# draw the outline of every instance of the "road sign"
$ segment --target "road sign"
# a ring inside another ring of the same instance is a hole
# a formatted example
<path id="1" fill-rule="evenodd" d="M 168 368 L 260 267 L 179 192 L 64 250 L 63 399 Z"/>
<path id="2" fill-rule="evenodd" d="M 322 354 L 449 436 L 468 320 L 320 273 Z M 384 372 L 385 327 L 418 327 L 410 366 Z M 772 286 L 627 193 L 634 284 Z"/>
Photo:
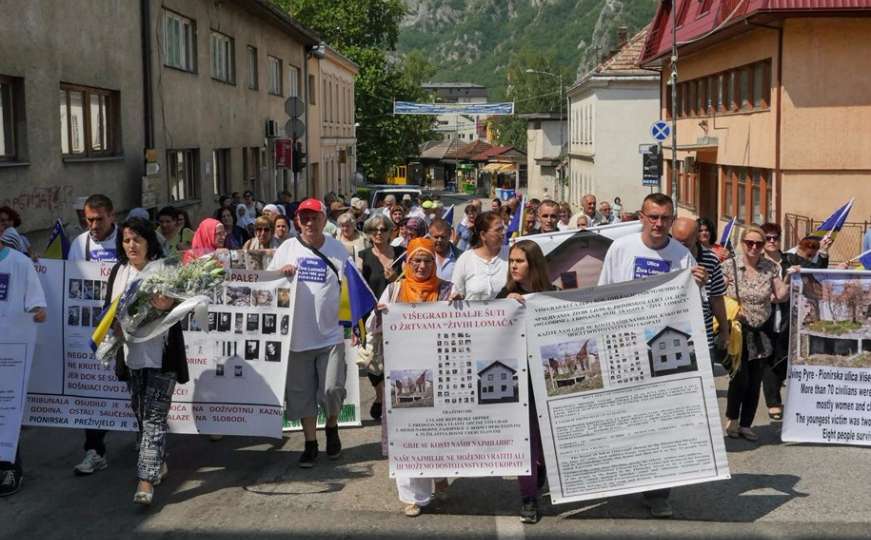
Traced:
<path id="1" fill-rule="evenodd" d="M 303 121 L 298 118 L 291 118 L 286 122 L 285 127 L 285 135 L 291 138 L 294 139 L 302 138 L 305 134 L 305 125 Z"/>
<path id="2" fill-rule="evenodd" d="M 290 96 L 285 102 L 285 110 L 288 115 L 292 118 L 297 118 L 303 115 L 305 111 L 304 103 L 300 98 L 295 96 Z"/>
<path id="3" fill-rule="evenodd" d="M 671 132 L 671 128 L 667 122 L 661 120 L 655 122 L 651 124 L 650 131 L 651 135 L 655 140 L 660 141 L 664 141 L 670 136 Z"/>
<path id="4" fill-rule="evenodd" d="M 639 144 L 639 154 L 644 154 L 653 152 L 653 147 L 658 147 L 658 145 L 656 144 Z"/>
<path id="5" fill-rule="evenodd" d="M 659 179 L 642 178 L 642 185 L 646 187 L 658 187 L 659 185 Z"/>

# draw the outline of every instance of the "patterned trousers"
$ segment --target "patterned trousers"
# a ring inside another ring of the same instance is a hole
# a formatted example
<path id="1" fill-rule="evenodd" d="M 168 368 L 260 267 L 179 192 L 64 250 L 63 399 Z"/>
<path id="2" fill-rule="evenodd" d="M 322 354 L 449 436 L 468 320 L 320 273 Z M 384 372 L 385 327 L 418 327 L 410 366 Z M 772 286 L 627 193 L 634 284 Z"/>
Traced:
<path id="1" fill-rule="evenodd" d="M 131 369 L 128 385 L 131 395 L 131 405 L 139 424 L 139 449 L 137 467 L 137 479 L 154 483 L 159 480 L 160 469 L 165 457 L 166 437 L 168 430 L 167 418 L 176 382 L 176 374 L 172 372 L 162 373 L 160 369 L 152 368 Z"/>

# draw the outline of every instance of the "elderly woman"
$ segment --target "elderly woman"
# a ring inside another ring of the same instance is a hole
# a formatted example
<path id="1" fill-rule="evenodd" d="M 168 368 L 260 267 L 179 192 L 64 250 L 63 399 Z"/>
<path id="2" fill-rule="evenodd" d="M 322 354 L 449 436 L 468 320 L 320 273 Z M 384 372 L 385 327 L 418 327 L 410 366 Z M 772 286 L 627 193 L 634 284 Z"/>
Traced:
<path id="1" fill-rule="evenodd" d="M 188 375 L 183 335 L 180 323 L 175 323 L 167 332 L 142 342 L 127 342 L 117 356 L 115 370 L 118 379 L 127 382 L 131 398 L 131 405 L 139 425 L 139 450 L 137 464 L 138 484 L 132 502 L 143 505 L 151 505 L 155 488 L 169 472 L 164 460 L 168 427 L 167 419 L 176 383 L 187 383 Z M 162 267 L 162 251 L 153 226 L 143 219 L 133 218 L 120 225 L 117 240 L 118 263 L 113 267 L 108 279 L 109 294 L 105 300 L 105 307 L 125 292 L 145 269 L 158 269 Z M 162 311 L 169 311 L 175 303 L 171 298 L 155 295 L 151 300 L 152 307 Z M 122 330 L 115 320 L 115 333 Z"/>
<path id="2" fill-rule="evenodd" d="M 723 265 L 724 274 L 728 282 L 727 295 L 737 300 L 740 305 L 738 319 L 741 325 L 742 341 L 741 364 L 728 386 L 726 415 L 728 420 L 726 428 L 727 435 L 732 438 L 742 437 L 750 441 L 758 441 L 758 436 L 751 428 L 757 407 L 764 367 L 771 362 L 774 351 L 769 323 L 772 313 L 772 302 L 784 302 L 788 297 L 788 288 L 780 277 L 780 269 L 776 264 L 763 257 L 763 249 L 765 242 L 765 233 L 759 226 L 749 225 L 742 230 L 741 237 L 742 254 Z M 797 270 L 794 266 L 787 271 L 787 276 Z"/>
<path id="3" fill-rule="evenodd" d="M 770 322 L 773 335 L 774 353 L 769 362 L 764 368 L 762 383 L 763 392 L 768 410 L 768 415 L 771 420 L 780 421 L 783 417 L 783 406 L 781 390 L 787 374 L 787 362 L 789 335 L 789 302 L 784 302 L 774 307 Z M 828 268 L 828 248 L 832 242 L 830 238 L 819 239 L 812 237 L 804 238 L 799 244 L 794 253 L 782 253 L 781 248 L 781 226 L 775 223 L 765 223 L 761 227 L 765 235 L 764 257 L 777 265 L 781 279 L 785 279 L 790 268 L 796 266 L 803 268 Z"/>
<path id="4" fill-rule="evenodd" d="M 365 235 L 356 229 L 356 218 L 352 212 L 345 212 L 338 216 L 337 221 L 338 229 L 337 227 L 336 238 L 341 242 L 348 252 L 350 256 L 356 258 L 356 254 L 369 246 Z"/>
<path id="5" fill-rule="evenodd" d="M 264 210 L 264 215 L 259 217 L 255 221 L 255 236 L 246 242 L 243 247 L 244 250 L 252 250 L 275 249 L 280 245 L 279 241 L 274 237 L 274 223 L 272 219 L 266 215 Z"/>
<path id="6" fill-rule="evenodd" d="M 362 250 L 357 253 L 357 263 L 365 280 L 376 297 L 380 296 L 387 286 L 399 276 L 402 270 L 402 257 L 406 250 L 401 246 L 391 246 L 389 241 L 393 224 L 389 218 L 380 213 L 376 213 L 373 217 L 369 218 L 364 225 L 364 232 L 371 242 L 371 247 Z M 367 375 L 375 391 L 375 400 L 370 408 L 370 414 L 374 420 L 378 420 L 382 417 L 383 373 L 383 366 L 377 361 L 369 365 Z"/>
<path id="7" fill-rule="evenodd" d="M 380 296 L 379 309 L 389 309 L 389 305 L 395 303 L 417 303 L 443 301 L 449 299 L 452 283 L 439 279 L 436 273 L 436 256 L 434 242 L 427 238 L 414 238 L 409 243 L 403 277 L 397 281 L 390 283 Z M 400 501 L 405 504 L 403 512 L 407 517 L 416 517 L 431 502 L 434 489 L 442 490 L 446 488 L 446 482 L 442 480 L 436 483 L 430 478 L 405 478 L 396 478 Z M 382 445 L 386 455 L 386 443 L 387 423 L 382 421 Z M 377 339 L 381 339 L 380 328 L 375 329 Z"/>
<path id="8" fill-rule="evenodd" d="M 193 236 L 190 249 L 185 254 L 184 258 L 185 262 L 192 260 L 201 256 L 215 252 L 216 250 L 223 249 L 226 237 L 226 230 L 221 222 L 212 218 L 206 218 L 201 222 Z"/>
<path id="9" fill-rule="evenodd" d="M 273 229 L 274 227 L 273 237 L 278 241 L 279 245 L 291 237 L 295 236 L 295 231 L 292 227 L 290 219 L 285 216 L 278 216 L 273 219 Z"/>

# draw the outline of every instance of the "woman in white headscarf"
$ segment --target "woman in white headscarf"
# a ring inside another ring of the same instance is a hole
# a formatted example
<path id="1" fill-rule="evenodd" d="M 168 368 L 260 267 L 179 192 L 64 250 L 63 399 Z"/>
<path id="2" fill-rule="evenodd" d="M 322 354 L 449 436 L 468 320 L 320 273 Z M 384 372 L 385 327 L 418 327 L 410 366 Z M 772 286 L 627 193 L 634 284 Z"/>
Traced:
<path id="1" fill-rule="evenodd" d="M 238 204 L 235 209 L 236 215 L 236 225 L 247 231 L 249 238 L 254 235 L 254 217 L 249 215 L 247 207 L 243 204 Z"/>

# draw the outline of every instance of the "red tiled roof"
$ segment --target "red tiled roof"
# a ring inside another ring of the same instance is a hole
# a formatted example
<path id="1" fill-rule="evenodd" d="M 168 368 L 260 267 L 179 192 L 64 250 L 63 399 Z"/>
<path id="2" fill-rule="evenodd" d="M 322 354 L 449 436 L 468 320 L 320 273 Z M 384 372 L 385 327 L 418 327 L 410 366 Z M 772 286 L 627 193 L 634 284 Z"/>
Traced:
<path id="1" fill-rule="evenodd" d="M 511 146 L 492 146 L 491 148 L 487 149 L 480 153 L 474 156 L 469 160 L 473 161 L 486 161 L 493 156 L 498 155 L 512 148 Z"/>
<path id="2" fill-rule="evenodd" d="M 796 14 L 871 11 L 871 0 L 672 0 L 672 2 L 661 2 L 654 17 L 640 61 L 642 65 L 668 54 L 672 45 L 671 6 L 674 2 L 677 6 L 676 18 L 678 19 L 676 32 L 678 45 L 682 46 L 688 42 L 713 34 L 755 15 L 764 14 Z"/>
<path id="3" fill-rule="evenodd" d="M 646 70 L 641 70 L 640 65 L 640 60 L 644 47 L 650 24 L 648 24 L 630 39 L 612 56 L 597 66 L 595 72 L 620 73 L 631 73 L 640 71 L 647 75 L 651 73 Z"/>
<path id="4" fill-rule="evenodd" d="M 466 160 L 471 160 L 475 156 L 491 148 L 490 144 L 480 140 L 477 140 L 454 149 L 446 153 L 444 157 L 445 159 Z"/>

